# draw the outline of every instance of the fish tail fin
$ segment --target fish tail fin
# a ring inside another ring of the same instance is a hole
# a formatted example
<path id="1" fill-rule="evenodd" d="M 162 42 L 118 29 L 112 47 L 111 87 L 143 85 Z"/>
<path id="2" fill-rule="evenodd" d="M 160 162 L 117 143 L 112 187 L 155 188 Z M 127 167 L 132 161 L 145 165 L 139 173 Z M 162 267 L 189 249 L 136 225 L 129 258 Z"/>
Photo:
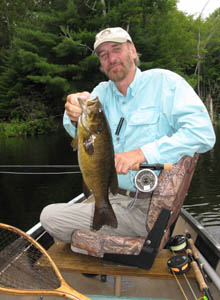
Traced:
<path id="1" fill-rule="evenodd" d="M 102 226 L 106 225 L 110 226 L 114 228 L 117 228 L 118 224 L 117 219 L 113 210 L 110 204 L 110 202 L 108 206 L 99 207 L 95 206 L 94 218 L 93 219 L 93 224 L 92 226 L 94 230 L 98 230 L 101 229 Z"/>

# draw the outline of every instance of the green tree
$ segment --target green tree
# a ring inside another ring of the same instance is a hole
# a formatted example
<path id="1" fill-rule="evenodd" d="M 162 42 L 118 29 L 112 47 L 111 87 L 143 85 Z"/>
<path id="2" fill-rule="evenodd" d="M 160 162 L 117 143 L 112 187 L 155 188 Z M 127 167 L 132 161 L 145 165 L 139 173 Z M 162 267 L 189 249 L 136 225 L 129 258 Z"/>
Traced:
<path id="1" fill-rule="evenodd" d="M 220 111 L 220 48 L 220 7 L 208 18 L 206 20 L 202 20 L 200 17 L 196 20 L 197 24 L 197 64 L 195 69 L 195 73 L 197 76 L 197 91 L 204 101 L 211 98 L 214 100 L 215 110 L 218 114 Z"/>
<path id="2" fill-rule="evenodd" d="M 8 49 L 11 43 L 14 34 L 14 30 L 19 22 L 25 19 L 27 22 L 31 17 L 30 10 L 37 11 L 40 7 L 41 11 L 50 5 L 50 0 L 0 0 L 0 60 L 6 49 Z"/>
<path id="3" fill-rule="evenodd" d="M 14 118 L 14 117 L 26 119 L 28 116 L 24 114 L 23 110 L 17 108 L 22 106 L 20 104 L 20 98 L 24 99 L 43 103 L 46 108 L 52 112 L 56 112 L 58 106 L 60 105 L 63 94 L 69 89 L 68 76 L 69 71 L 75 68 L 71 63 L 67 65 L 56 62 L 56 52 L 54 49 L 62 38 L 60 26 L 56 16 L 51 15 L 43 10 L 44 11 L 33 11 L 31 21 L 17 24 L 15 31 L 13 40 L 4 64 L 3 71 L 0 77 L 0 111 L 4 118 Z M 54 1 L 54 11 L 56 11 L 58 4 L 62 1 Z"/>
<path id="4" fill-rule="evenodd" d="M 0 118 L 6 120 L 17 118 L 25 120 L 32 116 L 36 116 L 36 112 L 32 114 L 34 106 L 48 115 L 63 114 L 63 101 L 68 93 L 80 90 L 91 90 L 98 82 L 105 79 L 104 75 L 99 71 L 99 62 L 93 51 L 93 45 L 96 33 L 102 29 L 108 27 L 120 26 L 129 31 L 133 39 L 137 49 L 141 54 L 141 66 L 143 70 L 151 68 L 165 68 L 170 69 L 185 76 L 188 81 L 195 87 L 196 78 L 194 72 L 197 61 L 197 21 L 177 10 L 176 5 L 176 0 L 88 0 L 83 1 L 79 0 L 53 0 L 45 2 L 34 0 L 35 5 L 27 10 L 28 17 L 22 21 L 17 21 L 13 29 L 13 37 L 2 67 L 0 77 Z M 205 28 L 207 36 L 211 29 L 207 24 Z M 216 43 L 216 52 L 218 47 Z"/>

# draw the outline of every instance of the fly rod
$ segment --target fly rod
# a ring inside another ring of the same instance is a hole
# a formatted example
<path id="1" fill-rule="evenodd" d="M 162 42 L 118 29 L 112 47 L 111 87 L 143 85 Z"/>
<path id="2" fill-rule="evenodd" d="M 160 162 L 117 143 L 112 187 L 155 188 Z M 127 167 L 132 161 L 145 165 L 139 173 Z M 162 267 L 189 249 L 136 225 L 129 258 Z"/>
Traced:
<path id="1" fill-rule="evenodd" d="M 206 296 L 208 300 L 214 300 L 214 298 L 212 296 L 209 288 L 205 281 L 204 277 L 198 265 L 193 256 L 193 253 L 191 249 L 189 248 L 188 247 L 185 251 L 189 257 L 191 261 L 191 266 L 193 269 L 195 276 L 200 288 L 201 292 L 203 292 L 205 296 Z"/>

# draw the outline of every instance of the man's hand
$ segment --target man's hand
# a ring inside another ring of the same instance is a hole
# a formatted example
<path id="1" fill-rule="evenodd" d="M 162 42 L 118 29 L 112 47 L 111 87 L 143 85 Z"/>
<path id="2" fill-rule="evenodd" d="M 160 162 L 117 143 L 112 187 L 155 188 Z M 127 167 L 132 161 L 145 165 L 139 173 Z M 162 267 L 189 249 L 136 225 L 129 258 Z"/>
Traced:
<path id="1" fill-rule="evenodd" d="M 78 121 L 78 119 L 82 112 L 82 110 L 77 99 L 79 97 L 84 100 L 86 100 L 90 98 L 90 93 L 86 92 L 77 93 L 68 95 L 66 101 L 65 106 L 66 112 L 69 117 L 72 121 Z"/>
<path id="2" fill-rule="evenodd" d="M 134 165 L 142 163 L 146 161 L 146 159 L 141 149 L 138 149 L 127 152 L 119 153 L 115 153 L 115 164 L 116 172 L 122 174 L 127 174 L 129 170 L 131 170 Z"/>

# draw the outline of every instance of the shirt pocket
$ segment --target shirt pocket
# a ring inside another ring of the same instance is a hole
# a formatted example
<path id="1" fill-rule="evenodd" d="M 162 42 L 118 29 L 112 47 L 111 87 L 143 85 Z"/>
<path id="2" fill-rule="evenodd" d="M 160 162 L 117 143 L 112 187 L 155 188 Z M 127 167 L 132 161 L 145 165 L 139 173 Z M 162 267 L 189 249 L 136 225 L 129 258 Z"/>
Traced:
<path id="1" fill-rule="evenodd" d="M 148 143 L 154 140 L 159 134 L 158 129 L 159 131 L 159 125 L 160 113 L 158 109 L 154 107 L 148 107 L 146 108 L 140 108 L 133 113 L 132 114 L 128 122 L 128 134 L 134 134 L 137 139 L 139 140 L 139 144 L 143 145 L 144 143 Z"/>

